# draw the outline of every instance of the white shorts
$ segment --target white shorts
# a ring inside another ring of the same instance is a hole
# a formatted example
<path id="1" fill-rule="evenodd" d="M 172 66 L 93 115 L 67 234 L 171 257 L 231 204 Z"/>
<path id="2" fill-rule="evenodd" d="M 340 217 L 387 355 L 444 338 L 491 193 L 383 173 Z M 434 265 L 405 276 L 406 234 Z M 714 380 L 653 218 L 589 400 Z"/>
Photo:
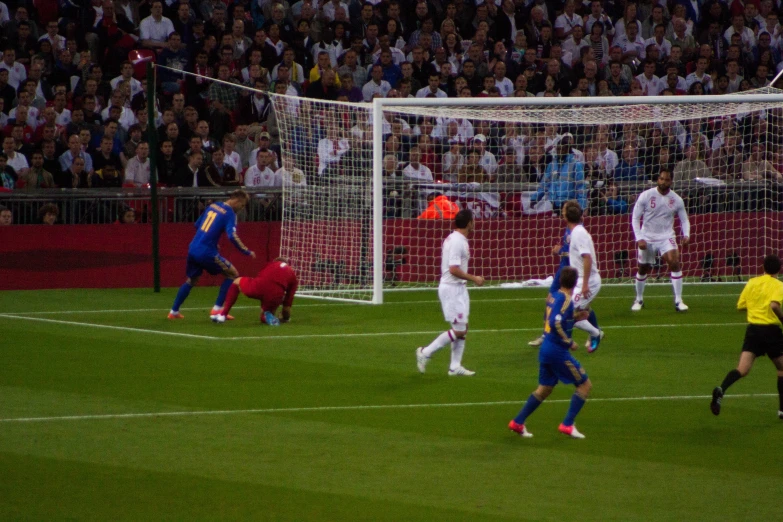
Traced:
<path id="1" fill-rule="evenodd" d="M 676 238 L 672 237 L 664 240 L 652 241 L 647 241 L 647 246 L 646 250 L 638 249 L 638 264 L 647 264 L 651 265 L 655 263 L 656 256 L 660 255 L 661 256 L 670 251 L 678 249 Z"/>
<path id="2" fill-rule="evenodd" d="M 601 288 L 601 281 L 600 277 L 592 277 L 588 282 L 589 295 L 587 296 L 582 295 L 581 292 L 583 281 L 580 277 L 577 281 L 573 296 L 575 310 L 584 310 L 588 309 L 590 304 L 598 294 Z"/>
<path id="3" fill-rule="evenodd" d="M 445 321 L 449 323 L 456 331 L 465 331 L 467 327 L 470 305 L 467 285 L 449 284 L 441 284 L 438 289 L 438 295 L 440 300 Z"/>

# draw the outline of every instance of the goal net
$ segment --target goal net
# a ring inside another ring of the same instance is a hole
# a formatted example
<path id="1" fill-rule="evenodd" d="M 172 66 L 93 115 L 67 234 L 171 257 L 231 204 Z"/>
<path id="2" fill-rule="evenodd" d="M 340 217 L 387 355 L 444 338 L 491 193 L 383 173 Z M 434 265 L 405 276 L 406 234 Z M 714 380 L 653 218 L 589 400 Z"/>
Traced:
<path id="1" fill-rule="evenodd" d="M 303 172 L 308 184 L 285 186 L 281 251 L 298 267 L 302 294 L 329 298 L 381 302 L 383 290 L 432 287 L 440 277 L 440 244 L 452 228 L 452 208 L 471 208 L 477 221 L 471 241 L 471 272 L 484 276 L 490 286 L 511 283 L 530 285 L 551 275 L 559 260 L 552 252 L 564 232 L 558 209 L 565 200 L 576 199 L 586 209 L 585 225 L 594 237 L 601 273 L 606 282 L 625 282 L 635 274 L 637 253 L 631 225 L 631 212 L 638 193 L 655 186 L 656 174 L 665 167 L 673 173 L 674 190 L 683 197 L 691 220 L 691 246 L 681 248 L 685 277 L 706 282 L 732 281 L 757 272 L 764 255 L 779 250 L 781 212 L 783 91 L 767 88 L 721 98 L 721 103 L 703 102 L 717 97 L 636 99 L 632 105 L 620 105 L 625 99 L 612 99 L 612 105 L 588 105 L 585 98 L 381 99 L 369 105 L 274 96 L 284 165 Z M 668 278 L 665 269 L 653 268 L 653 278 Z"/>

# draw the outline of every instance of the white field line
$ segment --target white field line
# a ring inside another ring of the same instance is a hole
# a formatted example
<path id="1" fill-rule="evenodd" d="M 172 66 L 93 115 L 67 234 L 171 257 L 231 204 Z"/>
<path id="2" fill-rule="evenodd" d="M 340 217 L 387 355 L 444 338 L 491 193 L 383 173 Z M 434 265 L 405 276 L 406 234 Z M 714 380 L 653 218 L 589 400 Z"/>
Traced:
<path id="1" fill-rule="evenodd" d="M 176 332 L 171 332 L 130 327 L 116 326 L 72 321 L 68 321 L 33 317 L 28 317 L 16 315 L 0 314 L 0 318 L 31 321 L 84 327 L 113 330 L 141 333 L 147 333 L 168 336 L 182 337 L 205 340 L 220 340 L 220 337 L 209 336 Z"/>
<path id="2" fill-rule="evenodd" d="M 137 308 L 135 309 L 117 309 L 50 311 L 2 312 L 0 314 L 7 316 L 52 315 L 83 314 L 126 313 L 143 313 L 156 312 L 167 313 L 169 308 Z M 543 302 L 543 297 L 535 297 L 531 298 L 472 299 L 472 303 L 487 302 L 497 303 L 504 302 L 525 302 L 532 301 Z M 295 304 L 296 308 L 336 306 L 365 306 L 356 303 L 334 302 L 318 302 L 320 303 Z M 440 303 L 436 298 L 428 300 L 421 300 L 386 302 L 381 306 L 396 305 L 411 305 Z M 737 293 L 729 294 L 695 294 L 685 296 L 689 298 L 701 298 L 726 297 L 739 298 Z M 633 301 L 633 296 L 601 296 L 600 300 L 614 300 L 619 299 Z M 197 311 L 206 313 L 210 307 L 191 307 L 181 308 L 181 311 Z M 658 296 L 645 296 L 645 300 L 656 299 L 673 299 L 672 295 L 662 295 Z M 235 306 L 231 309 L 259 309 L 258 305 L 253 306 Z"/>
<path id="3" fill-rule="evenodd" d="M 149 418 L 178 417 L 222 416 L 248 414 L 273 414 L 379 410 L 446 408 L 473 407 L 524 404 L 523 398 L 516 400 L 480 402 L 372 405 L 337 406 L 250 409 L 154 412 L 57 416 L 0 418 L 0 423 L 8 424 L 13 423 L 35 423 L 59 421 L 114 420 Z M 712 395 L 684 395 L 680 396 L 649 396 L 631 397 L 593 398 L 589 399 L 589 403 L 602 402 L 635 402 L 658 401 L 679 401 L 711 399 Z M 765 398 L 778 396 L 771 394 L 745 394 L 729 395 L 730 398 Z M 569 403 L 571 399 L 546 400 L 546 404 L 557 403 Z"/>
<path id="4" fill-rule="evenodd" d="M 0 318 L 76 326 L 133 332 L 138 333 L 190 338 L 204 340 L 223 341 L 232 340 L 236 341 L 245 340 L 282 340 L 324 338 L 355 338 L 430 335 L 440 334 L 443 330 L 396 332 L 342 333 L 330 334 L 271 335 L 259 336 L 213 336 L 137 328 L 72 321 L 4 314 L 0 314 Z M 666 328 L 691 327 L 714 327 L 741 326 L 747 323 L 692 323 L 688 324 L 655 324 L 602 326 L 604 330 L 621 329 Z M 492 333 L 537 332 L 541 330 L 540 326 L 536 327 L 509 329 L 470 329 L 471 334 Z"/>

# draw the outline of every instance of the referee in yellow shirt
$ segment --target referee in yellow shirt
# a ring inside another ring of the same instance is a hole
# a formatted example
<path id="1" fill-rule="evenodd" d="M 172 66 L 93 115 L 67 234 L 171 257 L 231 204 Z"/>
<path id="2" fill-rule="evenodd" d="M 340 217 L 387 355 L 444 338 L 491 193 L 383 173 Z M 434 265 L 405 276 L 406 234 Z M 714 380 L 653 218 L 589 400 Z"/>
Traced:
<path id="1" fill-rule="evenodd" d="M 728 373 L 720 386 L 714 388 L 710 408 L 714 415 L 719 415 L 724 394 L 731 385 L 749 373 L 756 358 L 765 355 L 769 357 L 777 369 L 777 388 L 780 402 L 778 416 L 783 421 L 783 332 L 780 325 L 783 320 L 783 283 L 776 278 L 781 270 L 781 259 L 776 255 L 767 255 L 763 263 L 765 274 L 748 281 L 740 296 L 737 306 L 738 310 L 747 310 L 747 318 L 748 324 L 742 350 L 737 368 Z"/>

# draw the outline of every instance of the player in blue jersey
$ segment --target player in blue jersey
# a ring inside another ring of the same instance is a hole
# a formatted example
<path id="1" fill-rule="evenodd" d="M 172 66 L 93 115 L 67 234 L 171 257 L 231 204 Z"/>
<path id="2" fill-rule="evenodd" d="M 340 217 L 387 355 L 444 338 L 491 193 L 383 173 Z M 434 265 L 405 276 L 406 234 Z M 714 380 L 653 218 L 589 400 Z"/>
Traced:
<path id="1" fill-rule="evenodd" d="M 547 300 L 557 292 L 560 288 L 560 277 L 562 269 L 569 266 L 569 254 L 571 230 L 566 226 L 560 244 L 553 247 L 553 254 L 559 257 L 559 265 L 549 289 Z M 545 317 L 544 333 L 540 336 L 528 343 L 529 346 L 539 346 L 544 342 L 546 327 L 546 319 Z M 561 209 L 561 217 L 565 220 L 565 211 L 567 206 L 574 202 L 570 200 L 564 203 Z"/>
<path id="2" fill-rule="evenodd" d="M 592 384 L 580 363 L 569 353 L 579 347 L 572 337 L 574 322 L 583 319 L 587 312 L 579 312 L 575 314 L 572 298 L 578 275 L 577 270 L 571 267 L 561 269 L 560 290 L 547 299 L 547 321 L 545 338 L 539 353 L 539 386 L 530 396 L 517 416 L 509 422 L 508 428 L 526 439 L 533 436 L 525 427 L 525 421 L 551 393 L 558 381 L 576 386 L 576 390 L 571 400 L 567 415 L 559 427 L 559 431 L 573 438 L 586 438 L 574 427 L 575 418 L 587 400 Z"/>
<path id="3" fill-rule="evenodd" d="M 197 231 L 189 246 L 186 272 L 187 280 L 180 288 L 167 318 L 171 319 L 181 319 L 185 318 L 179 311 L 182 304 L 188 296 L 193 286 L 197 285 L 200 276 L 205 271 L 212 275 L 223 274 L 226 278 L 221 285 L 215 305 L 212 310 L 212 315 L 216 314 L 222 309 L 228 289 L 239 274 L 234 266 L 226 259 L 221 256 L 218 250 L 218 243 L 224 232 L 234 245 L 244 254 L 256 258 L 255 253 L 246 247 L 238 237 L 236 229 L 236 213 L 243 209 L 249 202 L 249 196 L 244 190 L 234 190 L 226 202 L 215 202 L 208 206 L 195 225 Z"/>

